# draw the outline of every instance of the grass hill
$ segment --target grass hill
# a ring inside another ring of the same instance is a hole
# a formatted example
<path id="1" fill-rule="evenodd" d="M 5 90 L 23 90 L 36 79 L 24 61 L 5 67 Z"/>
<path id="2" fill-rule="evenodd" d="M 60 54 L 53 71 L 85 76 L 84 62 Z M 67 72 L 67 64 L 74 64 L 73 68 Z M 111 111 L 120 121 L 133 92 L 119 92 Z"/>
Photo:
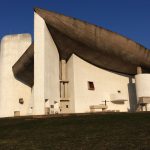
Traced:
<path id="1" fill-rule="evenodd" d="M 102 114 L 98 113 L 99 114 L 89 114 L 77 115 L 63 116 L 59 116 L 39 117 L 41 116 L 31 117 L 9 118 L 0 119 L 0 150 L 122 150 L 120 149 L 129 150 L 150 150 L 150 113 L 107 113 Z"/>

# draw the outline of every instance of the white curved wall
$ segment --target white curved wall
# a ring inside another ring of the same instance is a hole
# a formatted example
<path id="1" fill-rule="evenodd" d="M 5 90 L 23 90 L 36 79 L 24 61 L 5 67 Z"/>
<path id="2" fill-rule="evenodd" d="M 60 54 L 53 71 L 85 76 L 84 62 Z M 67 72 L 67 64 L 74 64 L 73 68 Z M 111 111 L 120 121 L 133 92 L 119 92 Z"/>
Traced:
<path id="1" fill-rule="evenodd" d="M 136 84 L 136 88 L 137 98 L 142 97 L 150 97 L 150 74 L 139 74 L 135 76 Z"/>
<path id="2" fill-rule="evenodd" d="M 1 41 L 0 61 L 0 116 L 3 117 L 14 116 L 14 111 L 20 111 L 20 115 L 27 115 L 28 113 L 29 102 L 31 93 L 31 89 L 27 86 L 19 81 L 15 79 L 12 71 L 12 67 L 20 57 L 26 50 L 30 45 L 31 43 L 31 35 L 29 34 L 18 34 L 16 35 L 9 35 L 4 37 Z M 24 103 L 23 105 L 19 104 L 19 98 L 23 98 L 24 99 Z"/>
<path id="3" fill-rule="evenodd" d="M 107 103 L 108 107 L 108 110 L 116 110 L 125 111 L 123 112 L 130 110 L 130 104 L 129 100 L 130 98 L 130 94 L 128 93 L 133 93 L 134 89 L 130 87 L 130 84 L 135 84 L 130 80 L 135 80 L 130 76 L 126 76 L 114 73 L 97 67 L 85 61 L 73 54 L 67 63 L 67 74 L 69 82 L 68 86 L 69 96 L 71 107 L 70 105 L 71 111 L 72 111 L 76 112 L 74 113 L 81 113 L 88 112 L 90 111 L 89 106 L 94 105 L 105 104 L 102 101 L 106 100 L 110 102 Z M 114 95 L 118 95 L 119 98 L 127 100 L 123 103 L 125 104 L 120 104 L 112 103 L 111 100 L 111 96 Z M 95 90 L 88 90 L 88 86 L 87 83 L 88 81 L 92 81 L 94 82 Z M 136 100 L 136 96 L 132 96 L 132 100 L 133 102 L 135 98 Z M 118 94 L 118 90 L 122 92 Z"/>

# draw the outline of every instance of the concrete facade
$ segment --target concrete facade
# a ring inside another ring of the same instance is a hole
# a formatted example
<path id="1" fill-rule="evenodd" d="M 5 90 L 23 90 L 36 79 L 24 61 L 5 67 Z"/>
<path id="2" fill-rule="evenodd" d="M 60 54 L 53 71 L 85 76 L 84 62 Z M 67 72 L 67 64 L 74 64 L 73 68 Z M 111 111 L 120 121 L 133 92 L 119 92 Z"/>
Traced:
<path id="1" fill-rule="evenodd" d="M 17 61 L 30 45 L 32 41 L 31 40 L 31 35 L 27 34 L 20 34 L 16 35 L 9 35 L 4 37 L 1 41 L 0 63 L 0 73 L 1 71 L 0 78 L 0 116 L 4 117 L 13 116 L 15 111 L 19 111 L 22 116 L 28 114 L 30 98 L 31 98 L 31 88 L 20 82 L 21 81 L 16 80 L 13 74 L 12 69 L 13 64 Z M 23 99 L 23 104 L 21 104 L 19 103 L 19 99 Z"/>
<path id="2" fill-rule="evenodd" d="M 60 113 L 89 113 L 105 111 L 106 112 L 125 112 L 146 111 L 150 111 L 150 76 L 149 72 L 145 73 L 142 72 L 150 69 L 143 59 L 140 63 L 135 64 L 130 58 L 137 51 L 142 51 L 140 56 L 137 54 L 140 59 L 145 58 L 149 60 L 149 52 L 143 48 L 139 48 L 134 42 L 129 41 L 129 47 L 123 47 L 125 38 L 114 34 L 113 42 L 106 43 L 105 34 L 106 32 L 109 36 L 109 32 L 97 27 L 97 33 L 98 34 L 102 31 L 104 37 L 100 37 L 97 35 L 97 40 L 93 34 L 95 26 L 60 15 L 45 11 L 40 10 L 40 12 L 36 11 L 34 13 L 34 43 L 32 43 L 31 34 L 26 34 L 8 35 L 1 40 L 0 53 L 0 117 L 20 116 L 31 115 L 44 115 Z M 88 46 L 87 28 L 91 29 L 91 40 Z M 126 50 L 129 48 L 134 48 L 131 54 Z M 116 45 L 118 40 L 123 42 L 123 45 Z M 94 39 L 103 43 L 97 43 L 97 48 L 95 45 Z M 79 26 L 70 26 L 73 22 Z M 78 30 L 79 35 L 74 35 L 76 30 Z M 123 58 L 123 52 L 125 52 L 126 57 Z M 59 29 L 62 23 L 63 28 Z M 122 46 L 121 53 L 120 53 L 120 46 Z M 119 69 L 120 66 L 125 68 Z M 51 16 L 51 20 L 47 17 Z M 107 48 L 107 52 L 105 52 L 105 48 Z M 144 70 L 141 66 L 145 66 Z M 81 26 L 82 24 L 82 34 L 81 31 Z M 106 47 L 103 45 L 108 44 Z"/>
<path id="3" fill-rule="evenodd" d="M 35 13 L 34 24 L 34 101 L 33 114 L 39 115 L 41 114 L 45 114 L 45 108 L 50 108 L 51 105 L 54 105 L 59 102 L 60 98 L 59 89 L 59 55 L 57 49 L 44 21 L 39 15 Z"/>
<path id="4" fill-rule="evenodd" d="M 75 113 L 79 113 L 90 112 L 90 106 L 104 104 L 106 99 L 106 102 L 107 100 L 108 111 L 116 111 L 125 112 L 130 111 L 130 101 L 134 101 L 136 100 L 136 96 L 132 97 L 132 99 L 131 100 L 129 94 L 133 92 L 135 90 L 133 86 L 133 88 L 129 88 L 130 80 L 134 80 L 134 78 L 132 77 L 114 73 L 97 67 L 90 64 L 73 54 L 69 60 L 68 63 L 68 69 L 69 89 L 71 89 L 69 98 L 72 105 L 74 105 L 70 107 L 76 108 L 74 110 Z M 94 83 L 95 90 L 88 90 L 88 81 L 90 81 Z M 72 69 L 72 72 L 69 70 Z M 133 104 L 135 105 L 134 108 L 137 104 Z"/>
<path id="5" fill-rule="evenodd" d="M 136 87 L 137 99 L 138 103 L 142 103 L 139 101 L 143 101 L 143 104 L 145 100 L 146 101 L 145 103 L 147 108 L 145 109 L 150 110 L 150 103 L 149 105 L 150 99 L 150 83 L 149 85 L 150 81 L 150 74 L 139 74 L 135 76 L 136 83 Z"/>

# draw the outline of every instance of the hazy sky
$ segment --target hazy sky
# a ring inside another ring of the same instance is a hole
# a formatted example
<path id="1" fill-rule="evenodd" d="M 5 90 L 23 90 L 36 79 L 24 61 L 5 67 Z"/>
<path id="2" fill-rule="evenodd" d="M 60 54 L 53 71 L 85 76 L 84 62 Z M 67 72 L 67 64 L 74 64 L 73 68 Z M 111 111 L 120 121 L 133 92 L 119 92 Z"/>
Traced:
<path id="1" fill-rule="evenodd" d="M 7 34 L 28 33 L 33 34 L 33 8 L 36 7 L 44 8 L 50 10 L 80 19 L 106 28 L 123 35 L 141 44 L 150 49 L 150 0 L 0 0 L 0 38 Z"/>

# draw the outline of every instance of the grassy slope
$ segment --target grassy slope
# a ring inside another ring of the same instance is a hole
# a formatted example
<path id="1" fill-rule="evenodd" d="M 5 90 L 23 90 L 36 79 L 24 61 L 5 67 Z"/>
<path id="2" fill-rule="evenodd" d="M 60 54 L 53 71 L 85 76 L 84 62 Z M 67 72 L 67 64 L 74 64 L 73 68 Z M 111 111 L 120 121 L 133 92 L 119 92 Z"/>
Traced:
<path id="1" fill-rule="evenodd" d="M 56 117 L 52 118 L 32 119 L 34 118 L 18 118 L 12 119 L 8 118 L 4 119 L 0 119 L 0 150 L 46 150 L 108 150 L 118 150 L 122 149 L 133 150 L 150 150 L 150 113 L 139 113 L 135 114 L 121 113 L 115 114 L 97 114 L 81 116 Z"/>

